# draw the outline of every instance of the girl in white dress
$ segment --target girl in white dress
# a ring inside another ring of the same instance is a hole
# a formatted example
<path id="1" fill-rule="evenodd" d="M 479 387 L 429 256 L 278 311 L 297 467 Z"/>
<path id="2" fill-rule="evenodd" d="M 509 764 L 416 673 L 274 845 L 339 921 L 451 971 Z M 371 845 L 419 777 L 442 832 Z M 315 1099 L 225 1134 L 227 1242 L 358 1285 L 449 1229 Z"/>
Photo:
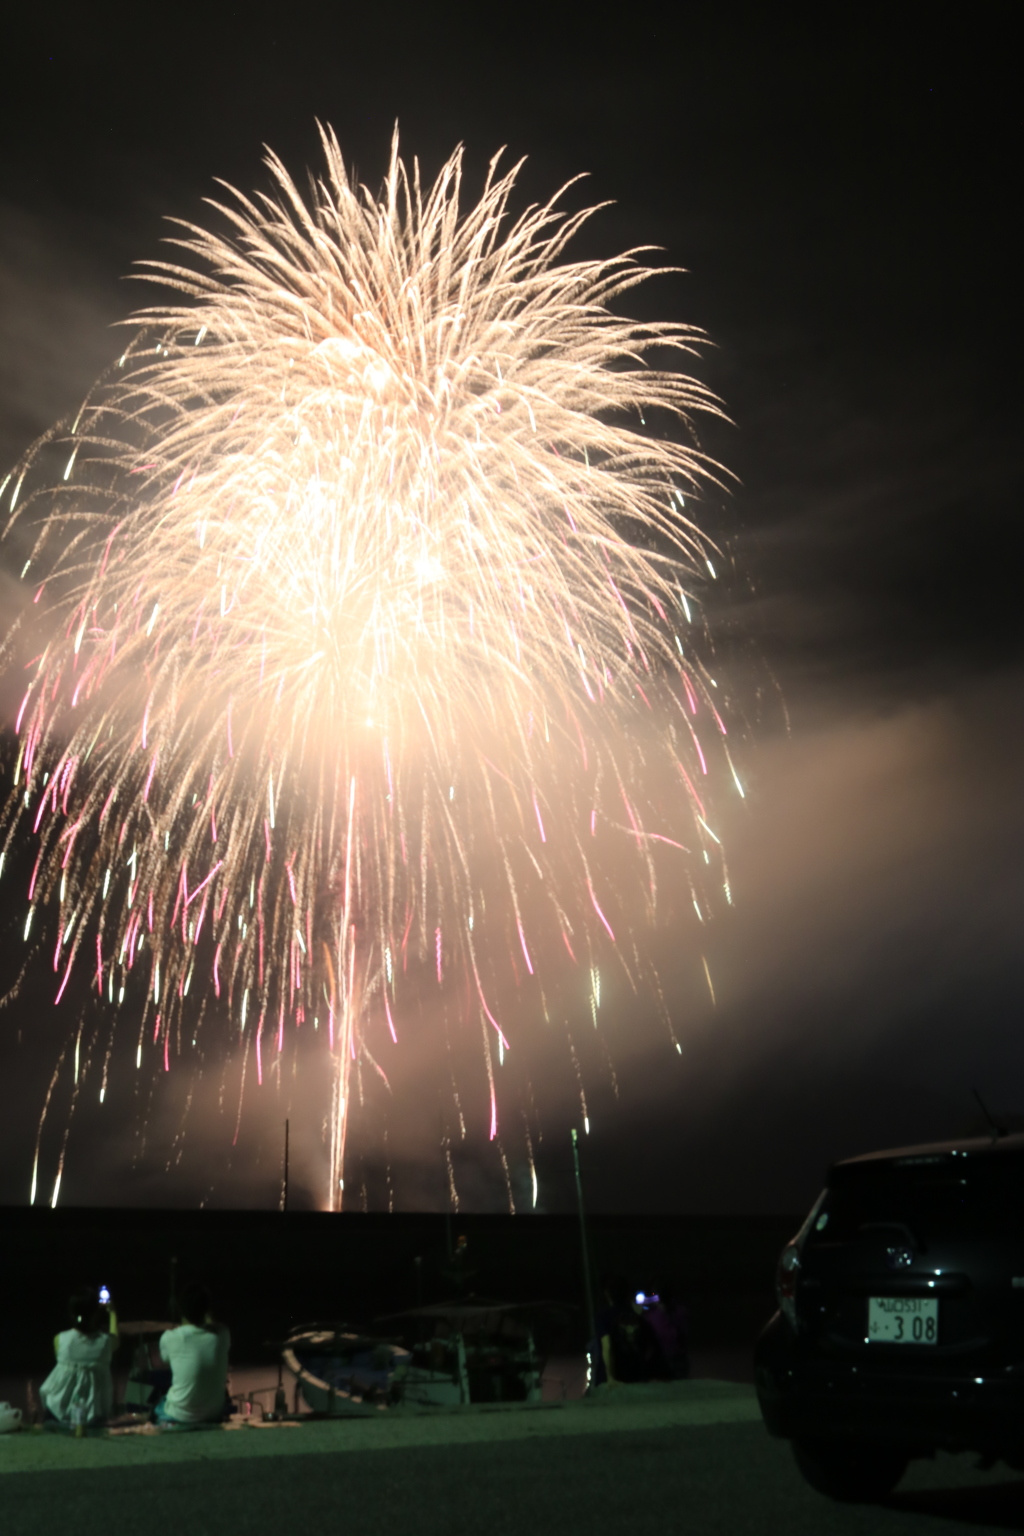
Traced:
<path id="1" fill-rule="evenodd" d="M 95 1289 L 81 1290 L 71 1299 L 70 1312 L 74 1326 L 54 1337 L 56 1365 L 40 1387 L 40 1395 L 45 1407 L 54 1418 L 65 1424 L 96 1424 L 109 1418 L 113 1405 L 113 1386 L 111 1363 L 118 1338 L 117 1318 L 113 1308 L 100 1304 Z"/>

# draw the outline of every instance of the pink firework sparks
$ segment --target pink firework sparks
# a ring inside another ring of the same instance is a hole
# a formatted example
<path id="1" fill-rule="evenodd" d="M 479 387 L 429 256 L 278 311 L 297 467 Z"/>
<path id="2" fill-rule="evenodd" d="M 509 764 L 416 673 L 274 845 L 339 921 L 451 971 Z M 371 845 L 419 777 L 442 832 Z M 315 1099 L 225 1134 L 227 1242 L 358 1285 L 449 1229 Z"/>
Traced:
<path id="1" fill-rule="evenodd" d="M 690 626 L 685 653 L 672 624 L 710 568 L 711 546 L 681 508 L 718 469 L 692 445 L 694 417 L 721 410 L 708 389 L 669 364 L 693 353 L 702 336 L 687 325 L 628 320 L 621 300 L 647 272 L 635 255 L 569 261 L 565 242 L 589 214 L 564 214 L 557 198 L 509 218 L 517 173 L 492 164 L 479 201 L 466 200 L 461 150 L 422 193 L 394 146 L 379 197 L 352 181 L 332 132 L 323 130 L 324 174 L 303 194 L 271 154 L 272 192 L 258 203 L 238 196 L 220 232 L 189 227 L 175 261 L 147 268 L 168 290 L 70 424 L 46 435 L 68 446 L 60 493 L 44 485 L 47 457 L 35 448 L 17 469 L 3 513 L 26 531 L 34 606 L 22 619 L 35 671 L 18 707 L 15 780 L 0 823 L 3 838 L 36 842 L 25 934 L 37 911 L 64 995 L 80 949 L 112 1036 L 121 1006 L 158 1028 L 149 1055 L 168 1070 L 171 1032 L 184 1059 L 201 1017 L 249 1050 L 256 1016 L 256 1083 L 263 1084 L 262 1021 L 277 1019 L 277 1048 L 331 997 L 331 1204 L 339 1199 L 352 1066 L 375 1064 L 375 1035 L 398 1042 L 391 1005 L 432 978 L 502 1042 L 528 1040 L 514 927 L 528 971 L 587 1006 L 570 938 L 620 964 L 613 929 L 595 893 L 614 890 L 623 950 L 638 954 L 656 900 L 650 860 L 678 860 L 682 883 L 724 884 L 724 863 L 694 821 L 715 799 L 724 720 Z M 499 1059 L 489 1087 L 492 1138 L 505 1085 Z M 645 425 L 650 419 L 675 422 L 662 437 Z"/>

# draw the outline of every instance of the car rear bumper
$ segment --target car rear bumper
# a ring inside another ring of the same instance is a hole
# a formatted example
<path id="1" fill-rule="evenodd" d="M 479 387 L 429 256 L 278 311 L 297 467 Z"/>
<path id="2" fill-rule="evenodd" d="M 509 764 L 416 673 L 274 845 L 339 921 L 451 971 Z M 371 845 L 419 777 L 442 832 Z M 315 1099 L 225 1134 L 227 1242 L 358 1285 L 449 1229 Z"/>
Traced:
<path id="1" fill-rule="evenodd" d="M 776 1316 L 761 1335 L 755 1354 L 755 1381 L 765 1427 L 774 1435 L 791 1439 L 853 1438 L 898 1443 L 921 1448 L 971 1449 L 998 1456 L 1017 1466 L 1024 1458 L 1024 1372 L 1010 1371 L 974 1376 L 962 1370 L 928 1377 L 867 1371 L 856 1363 L 805 1355 L 787 1326 Z"/>

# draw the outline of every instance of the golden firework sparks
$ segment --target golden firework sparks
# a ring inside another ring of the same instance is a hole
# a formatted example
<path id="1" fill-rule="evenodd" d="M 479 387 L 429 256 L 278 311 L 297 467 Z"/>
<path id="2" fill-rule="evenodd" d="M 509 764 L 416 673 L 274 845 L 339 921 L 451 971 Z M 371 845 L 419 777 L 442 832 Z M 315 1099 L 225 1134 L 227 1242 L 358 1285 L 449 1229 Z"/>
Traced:
<path id="1" fill-rule="evenodd" d="M 399 1037 L 410 954 L 465 984 L 467 1020 L 483 1030 L 494 1135 L 499 1117 L 493 1058 L 516 1046 L 517 1018 L 500 1016 L 501 977 L 579 965 L 597 1022 L 601 967 L 638 965 L 632 935 L 654 917 L 659 858 L 685 861 L 699 918 L 710 867 L 726 880 L 706 795 L 711 753 L 727 762 L 725 727 L 690 641 L 691 603 L 714 553 L 684 511 L 684 496 L 718 472 L 694 445 L 693 416 L 720 408 L 702 385 L 657 361 L 696 349 L 699 331 L 620 318 L 614 302 L 649 273 L 634 251 L 610 260 L 564 261 L 564 247 L 595 209 L 568 215 L 554 199 L 513 218 L 508 207 L 517 175 L 492 162 L 480 201 L 460 214 L 461 149 L 427 189 L 399 157 L 397 134 L 380 196 L 351 183 L 332 131 L 322 131 L 326 169 L 304 197 L 272 154 L 273 192 L 214 204 L 228 233 L 182 225 L 179 262 L 147 262 L 147 274 L 184 297 L 134 317 L 131 343 L 74 417 L 38 443 L 7 481 L 9 523 L 32 528 L 27 632 L 38 639 L 17 721 L 18 744 L 4 849 L 28 827 L 37 841 L 25 936 L 39 907 L 51 909 L 56 1002 L 76 968 L 90 971 L 104 1007 L 132 1015 L 137 1063 L 150 1051 L 164 1069 L 181 1050 L 183 1011 L 208 992 L 243 1042 L 259 1079 L 290 1028 L 322 1016 L 334 1062 L 330 1203 L 340 1204 L 351 1069 Z M 51 446 L 67 451 L 60 479 L 42 473 Z"/>

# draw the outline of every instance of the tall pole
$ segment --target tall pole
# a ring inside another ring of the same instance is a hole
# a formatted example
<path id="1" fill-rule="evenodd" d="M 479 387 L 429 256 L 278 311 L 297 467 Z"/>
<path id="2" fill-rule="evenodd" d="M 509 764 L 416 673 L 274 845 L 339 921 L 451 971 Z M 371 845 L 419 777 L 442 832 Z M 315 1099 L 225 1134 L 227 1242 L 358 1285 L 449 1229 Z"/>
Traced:
<path id="1" fill-rule="evenodd" d="M 286 1117 L 285 1126 L 283 1172 L 280 1205 L 280 1210 L 286 1213 L 288 1206 L 289 1178 L 289 1119 Z"/>
<path id="2" fill-rule="evenodd" d="M 577 1198 L 586 1300 L 586 1310 L 589 1340 L 596 1340 L 597 1336 L 589 1253 L 580 1167 L 577 1132 L 575 1126 L 571 1131 L 575 1180 Z"/>

